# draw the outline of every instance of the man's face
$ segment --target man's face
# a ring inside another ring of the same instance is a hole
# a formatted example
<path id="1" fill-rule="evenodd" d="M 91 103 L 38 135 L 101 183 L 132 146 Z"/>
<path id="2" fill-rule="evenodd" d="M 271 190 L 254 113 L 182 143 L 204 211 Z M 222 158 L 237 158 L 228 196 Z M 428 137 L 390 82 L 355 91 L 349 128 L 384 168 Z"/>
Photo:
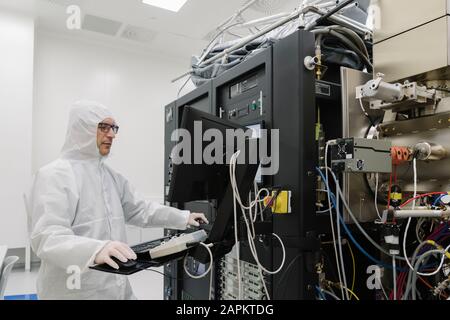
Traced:
<path id="1" fill-rule="evenodd" d="M 107 118 L 105 119 L 99 123 L 99 125 L 97 129 L 97 145 L 99 149 L 99 153 L 103 156 L 105 156 L 109 154 L 112 146 L 113 139 L 115 138 L 115 134 L 113 130 L 109 125 L 116 125 L 115 120 L 111 118 Z"/>

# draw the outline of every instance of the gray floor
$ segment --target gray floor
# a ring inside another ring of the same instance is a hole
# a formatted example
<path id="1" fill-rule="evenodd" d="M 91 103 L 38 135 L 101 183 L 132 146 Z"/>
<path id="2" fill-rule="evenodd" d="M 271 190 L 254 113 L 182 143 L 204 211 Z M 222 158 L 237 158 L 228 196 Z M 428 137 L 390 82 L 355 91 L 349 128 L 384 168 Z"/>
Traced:
<path id="1" fill-rule="evenodd" d="M 149 271 L 142 271 L 128 277 L 129 279 L 136 297 L 141 300 L 163 300 L 163 275 Z M 36 292 L 36 280 L 38 268 L 34 267 L 31 271 L 27 272 L 22 268 L 17 268 L 12 271 L 7 284 L 5 292 L 5 296 L 35 294 Z M 155 270 L 162 272 L 162 268 L 155 268 Z"/>

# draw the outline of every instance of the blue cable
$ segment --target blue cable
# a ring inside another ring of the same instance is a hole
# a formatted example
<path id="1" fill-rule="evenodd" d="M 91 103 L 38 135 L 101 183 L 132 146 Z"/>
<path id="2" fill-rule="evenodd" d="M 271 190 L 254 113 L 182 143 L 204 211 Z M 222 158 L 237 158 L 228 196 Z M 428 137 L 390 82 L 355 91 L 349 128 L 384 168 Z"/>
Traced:
<path id="1" fill-rule="evenodd" d="M 318 286 L 315 286 L 315 288 L 319 296 L 319 298 L 321 298 L 323 300 L 327 300 L 323 293 Z"/>
<path id="2" fill-rule="evenodd" d="M 441 195 L 437 197 L 433 204 L 433 206 L 437 206 L 437 205 L 440 201 L 444 195 Z"/>
<path id="3" fill-rule="evenodd" d="M 341 217 L 339 212 L 339 208 L 336 207 L 336 203 L 334 202 L 333 204 L 335 208 L 341 224 L 344 228 L 345 231 L 351 240 L 358 249 L 362 253 L 370 260 L 378 265 L 382 266 L 388 269 L 392 269 L 392 265 L 388 265 L 380 261 L 373 257 L 363 249 L 353 236 L 351 232 L 343 221 Z M 330 193 L 331 196 L 333 194 L 330 190 L 328 183 L 323 173 L 320 169 L 321 168 L 316 168 L 322 179 L 325 183 L 327 189 Z M 396 270 L 402 272 L 406 271 L 407 269 L 403 269 L 399 267 L 396 267 Z M 332 202 L 333 201 L 333 197 L 331 197 Z"/>

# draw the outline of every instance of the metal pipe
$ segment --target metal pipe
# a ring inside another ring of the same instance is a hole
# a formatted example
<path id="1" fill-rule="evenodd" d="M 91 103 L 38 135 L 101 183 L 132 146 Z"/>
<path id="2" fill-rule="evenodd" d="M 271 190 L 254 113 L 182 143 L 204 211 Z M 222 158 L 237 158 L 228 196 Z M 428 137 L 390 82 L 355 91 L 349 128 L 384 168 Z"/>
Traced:
<path id="1" fill-rule="evenodd" d="M 214 56 L 198 65 L 200 67 L 215 61 L 227 55 L 233 51 L 242 47 L 252 41 L 277 28 L 294 19 L 298 17 L 300 13 L 298 10 L 287 17 L 276 23 L 251 36 L 247 37 L 241 41 L 229 48 Z M 310 9 L 310 7 L 303 9 Z"/>
<path id="2" fill-rule="evenodd" d="M 337 13 L 355 1 L 356 0 L 347 0 L 342 3 L 338 4 L 336 7 L 329 11 L 321 17 L 316 20 L 315 22 L 315 26 L 316 26 L 326 20 L 331 16 Z"/>
<path id="3" fill-rule="evenodd" d="M 395 217 L 400 219 L 407 218 L 441 218 L 449 215 L 449 212 L 448 212 L 441 210 L 394 210 L 394 215 Z"/>
<path id="4" fill-rule="evenodd" d="M 273 21 L 271 20 L 277 20 L 288 16 L 292 13 L 288 13 L 284 12 L 286 13 L 281 13 L 274 15 L 257 19 L 240 24 L 236 25 L 236 27 L 243 28 L 245 28 L 257 25 L 261 23 L 268 23 Z"/>
<path id="5" fill-rule="evenodd" d="M 222 22 L 216 29 L 219 33 L 219 34 L 225 30 L 230 26 L 226 25 L 231 22 L 242 13 L 246 10 L 258 0 L 252 0 L 243 6 L 236 12 L 231 16 Z M 206 57 L 209 53 L 211 49 L 214 45 L 216 41 L 214 41 L 204 53 L 200 58 L 198 63 L 201 63 Z M 177 80 L 172 80 L 173 83 Z M 215 37 L 217 38 L 217 34 Z M 188 73 L 192 73 L 192 70 L 191 72 Z"/>
<path id="6" fill-rule="evenodd" d="M 344 16 L 337 14 L 331 16 L 327 19 L 337 24 L 344 26 L 348 28 L 353 29 L 358 33 L 362 35 L 366 35 L 368 33 L 372 33 L 372 31 L 365 26 L 356 21 L 354 21 Z M 326 12 L 315 7 L 311 7 L 309 11 L 322 15 L 322 16 L 326 14 Z M 304 27 L 306 31 L 310 30 L 315 27 L 313 22 Z"/>
<path id="7" fill-rule="evenodd" d="M 259 0 L 252 0 L 243 6 L 236 12 L 231 16 L 222 22 L 216 29 L 217 30 L 219 30 L 224 26 L 242 13 L 255 3 L 255 2 Z"/>
<path id="8" fill-rule="evenodd" d="M 227 55 L 231 52 L 242 47 L 250 42 L 275 29 L 290 21 L 299 17 L 300 15 L 312 12 L 323 16 L 327 14 L 327 12 L 317 8 L 313 6 L 308 6 L 294 12 L 282 20 L 270 26 L 255 34 L 245 38 L 239 42 L 235 45 L 227 49 L 205 61 L 202 60 L 206 57 L 208 52 L 204 53 L 199 61 L 198 67 L 202 67 Z M 333 22 L 340 25 L 353 29 L 360 34 L 365 35 L 369 32 L 371 33 L 371 30 L 366 27 L 355 21 L 350 22 L 343 18 L 338 13 L 329 17 L 328 19 Z M 193 69 L 189 70 L 189 71 L 173 80 L 171 81 L 173 82 L 177 81 L 185 76 L 193 73 Z M 307 26 L 304 29 L 308 31 L 312 28 Z"/>

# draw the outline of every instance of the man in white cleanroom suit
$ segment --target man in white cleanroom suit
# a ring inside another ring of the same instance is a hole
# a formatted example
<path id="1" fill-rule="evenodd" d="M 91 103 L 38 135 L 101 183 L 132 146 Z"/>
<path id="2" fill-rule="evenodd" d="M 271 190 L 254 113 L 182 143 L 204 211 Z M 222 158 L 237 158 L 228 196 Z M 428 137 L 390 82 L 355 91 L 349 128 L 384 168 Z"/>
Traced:
<path id="1" fill-rule="evenodd" d="M 37 294 L 40 299 L 130 299 L 134 298 L 129 282 L 126 276 L 96 271 L 87 267 L 96 263 L 106 263 L 115 268 L 119 267 L 110 257 L 114 257 L 124 262 L 128 259 L 136 259 L 136 255 L 126 244 L 125 223 L 143 227 L 163 227 L 183 230 L 189 225 L 198 225 L 198 221 L 207 222 L 205 215 L 176 209 L 145 200 L 139 196 L 125 178 L 105 164 L 118 128 L 110 111 L 102 105 L 94 102 L 83 101 L 75 103 L 70 113 L 65 143 L 58 159 L 40 169 L 36 174 L 29 200 L 29 220 L 31 245 L 34 251 L 41 260 L 37 283 Z M 76 273 L 80 269 L 81 282 L 76 280 Z"/>

